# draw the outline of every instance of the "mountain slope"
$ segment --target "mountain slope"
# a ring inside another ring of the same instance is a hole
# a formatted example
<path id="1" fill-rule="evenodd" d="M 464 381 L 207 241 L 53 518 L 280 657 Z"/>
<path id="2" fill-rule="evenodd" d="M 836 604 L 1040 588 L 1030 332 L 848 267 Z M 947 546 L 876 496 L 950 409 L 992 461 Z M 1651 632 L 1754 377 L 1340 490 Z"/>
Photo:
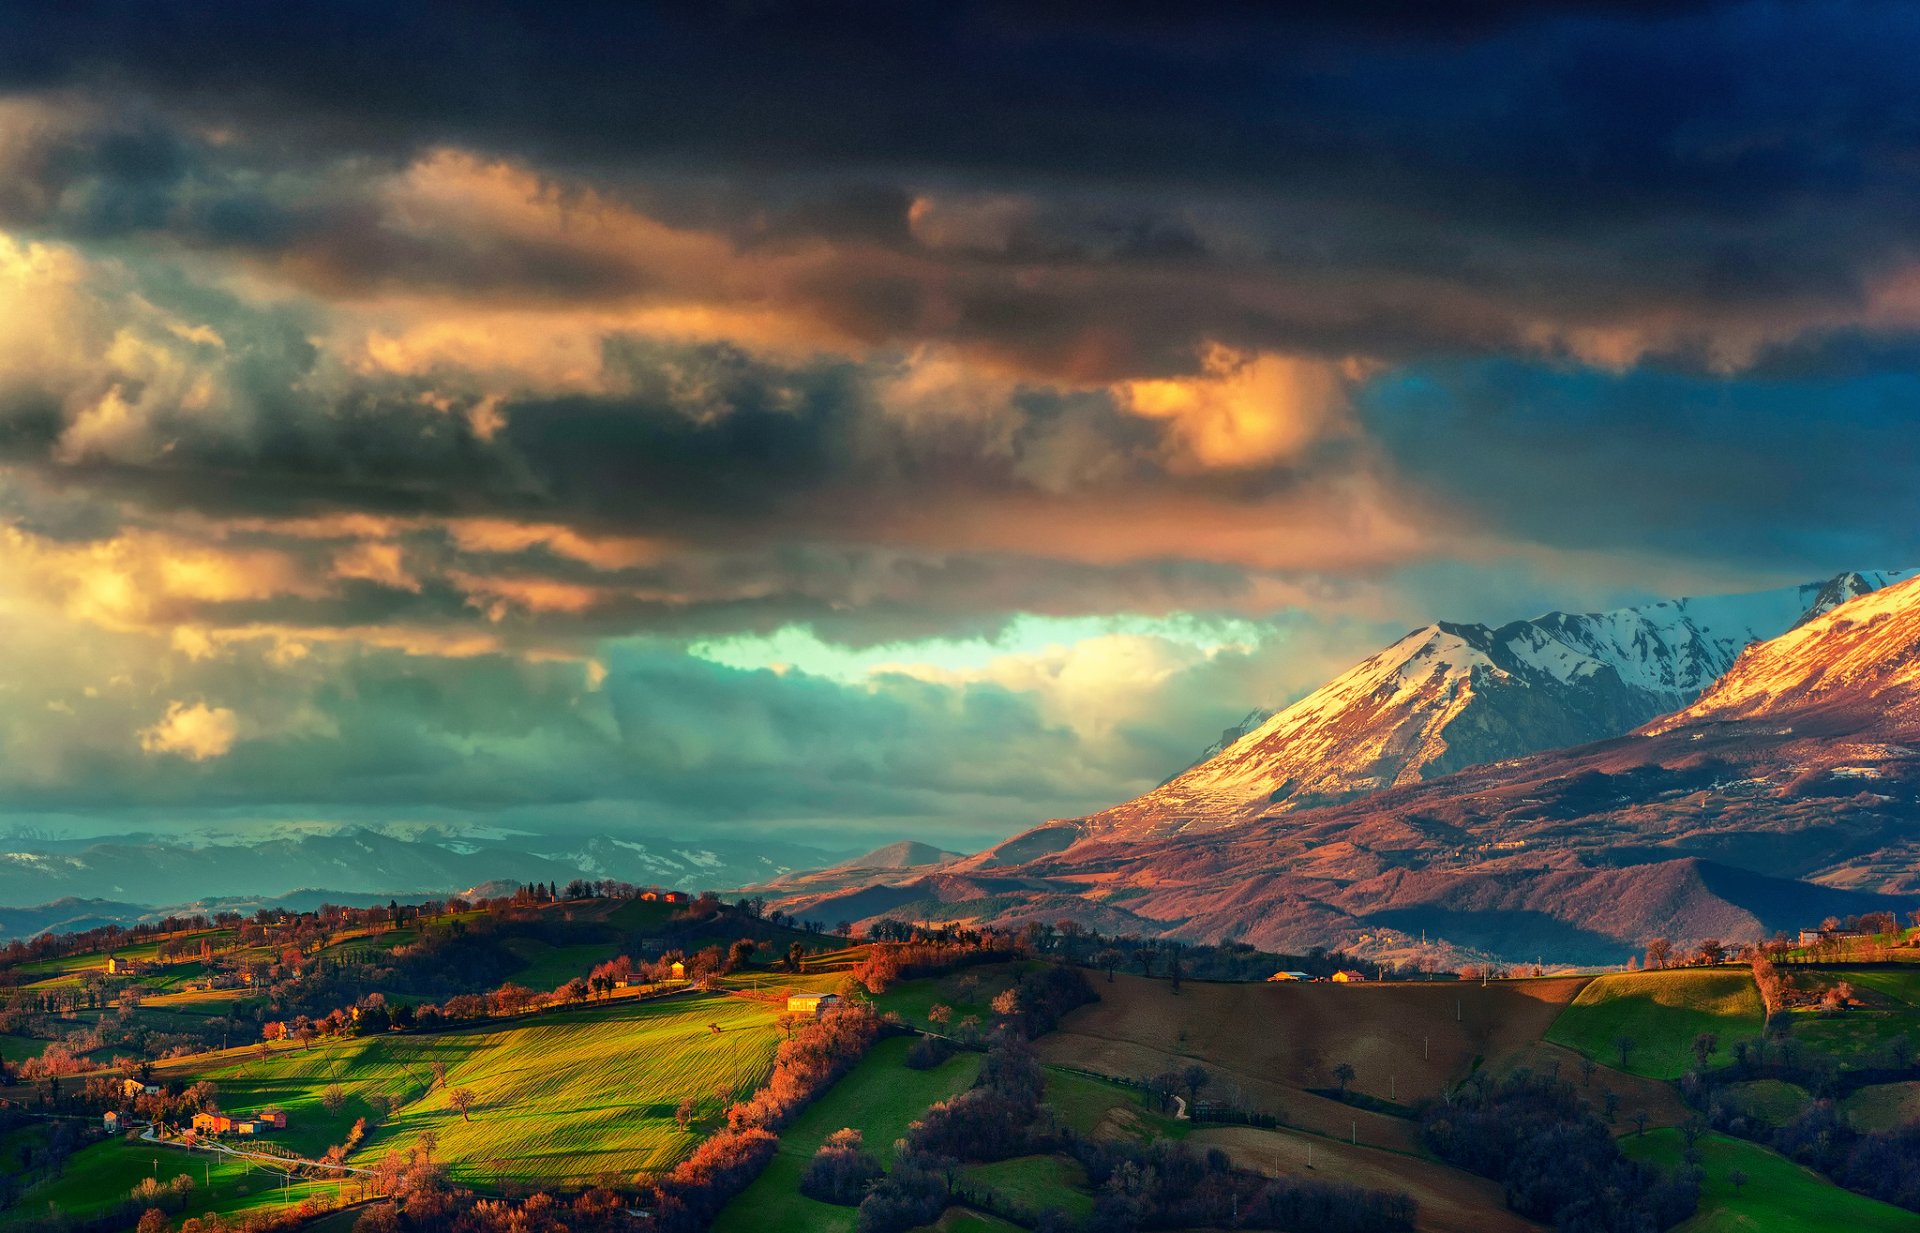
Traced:
<path id="1" fill-rule="evenodd" d="M 1291 812 L 1263 811 L 1224 827 L 1128 831 L 1051 823 L 914 884 L 891 887 L 885 911 L 940 919 L 1047 920 L 1073 914 L 1105 928 L 1204 940 L 1242 940 L 1283 952 L 1323 943 L 1388 957 L 1428 949 L 1590 963 L 1620 961 L 1652 937 L 1748 939 L 1834 915 L 1914 908 L 1920 885 L 1920 578 L 1850 601 L 1740 655 L 1720 681 L 1692 704 L 1626 735 L 1390 788 L 1359 800 Z M 808 909 L 826 919 L 837 915 L 830 899 Z"/>
<path id="2" fill-rule="evenodd" d="M 1556 613 L 1495 628 L 1442 622 L 1418 629 L 1295 704 L 1271 716 L 1215 755 L 1137 799 L 1094 815 L 1082 825 L 1087 833 L 1144 837 L 1234 825 L 1254 816 L 1330 804 L 1381 789 L 1418 782 L 1473 766 L 1614 736 L 1689 704 L 1751 644 L 1786 632 L 1847 600 L 1877 590 L 1906 575 L 1875 570 L 1757 594 L 1676 600 L 1599 614 Z"/>

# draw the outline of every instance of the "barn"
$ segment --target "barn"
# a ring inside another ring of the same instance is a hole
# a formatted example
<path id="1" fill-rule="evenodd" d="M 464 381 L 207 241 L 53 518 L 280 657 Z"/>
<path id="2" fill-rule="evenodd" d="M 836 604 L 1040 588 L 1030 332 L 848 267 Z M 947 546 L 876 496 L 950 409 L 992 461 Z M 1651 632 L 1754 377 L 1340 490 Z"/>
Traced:
<path id="1" fill-rule="evenodd" d="M 787 1000 L 787 1010 L 789 1014 L 816 1017 L 839 1008 L 841 1001 L 837 993 L 792 993 Z"/>

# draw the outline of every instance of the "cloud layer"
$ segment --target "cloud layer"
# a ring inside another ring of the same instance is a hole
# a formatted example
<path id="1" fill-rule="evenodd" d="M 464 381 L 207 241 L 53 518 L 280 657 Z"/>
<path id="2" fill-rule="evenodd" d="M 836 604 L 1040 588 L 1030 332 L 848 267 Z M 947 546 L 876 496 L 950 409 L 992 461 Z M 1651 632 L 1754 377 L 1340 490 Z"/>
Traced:
<path id="1" fill-rule="evenodd" d="M 1177 23 L 1134 9 L 760 5 L 646 14 L 618 6 L 32 4 L 0 55 L 0 598 L 13 659 L 0 730 L 22 808 L 608 809 L 637 823 L 776 827 L 800 820 L 976 839 L 1147 787 L 1252 705 L 1276 705 L 1410 624 L 1790 580 L 1920 558 L 1904 519 L 1917 493 L 1910 370 L 1920 316 L 1908 123 L 1919 22 L 1901 5 L 1587 3 L 1565 5 L 1186 7 Z"/>

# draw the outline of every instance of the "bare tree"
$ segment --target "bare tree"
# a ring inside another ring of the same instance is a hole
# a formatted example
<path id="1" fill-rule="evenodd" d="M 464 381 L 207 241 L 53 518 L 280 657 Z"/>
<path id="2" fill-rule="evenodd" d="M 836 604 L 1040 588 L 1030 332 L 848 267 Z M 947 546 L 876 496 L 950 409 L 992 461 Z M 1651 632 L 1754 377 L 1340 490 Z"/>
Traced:
<path id="1" fill-rule="evenodd" d="M 449 1106 L 460 1112 L 463 1122 L 470 1121 L 470 1112 L 477 1100 L 476 1095 L 471 1088 L 462 1087 L 452 1090 L 448 1095 Z"/>
<path id="2" fill-rule="evenodd" d="M 1616 1037 L 1613 1043 L 1619 1055 L 1621 1068 L 1625 1069 L 1628 1064 L 1630 1054 L 1637 1044 L 1636 1040 L 1629 1035 L 1622 1033 Z"/>
<path id="3" fill-rule="evenodd" d="M 1336 1080 L 1341 1100 L 1346 1098 L 1348 1086 L 1357 1078 L 1355 1069 L 1350 1063 L 1343 1061 L 1335 1066 L 1332 1071 L 1332 1077 Z"/>

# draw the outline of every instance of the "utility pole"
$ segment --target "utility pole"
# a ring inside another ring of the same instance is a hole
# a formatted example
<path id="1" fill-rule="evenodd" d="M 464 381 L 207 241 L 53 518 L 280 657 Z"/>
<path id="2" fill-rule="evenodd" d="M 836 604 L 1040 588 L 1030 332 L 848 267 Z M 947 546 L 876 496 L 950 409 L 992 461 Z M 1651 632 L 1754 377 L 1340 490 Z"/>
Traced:
<path id="1" fill-rule="evenodd" d="M 1357 1119 L 1350 1120 L 1350 1144 L 1357 1146 Z"/>
<path id="2" fill-rule="evenodd" d="M 1430 1036 L 1423 1036 L 1423 1060 L 1430 1060 Z"/>

